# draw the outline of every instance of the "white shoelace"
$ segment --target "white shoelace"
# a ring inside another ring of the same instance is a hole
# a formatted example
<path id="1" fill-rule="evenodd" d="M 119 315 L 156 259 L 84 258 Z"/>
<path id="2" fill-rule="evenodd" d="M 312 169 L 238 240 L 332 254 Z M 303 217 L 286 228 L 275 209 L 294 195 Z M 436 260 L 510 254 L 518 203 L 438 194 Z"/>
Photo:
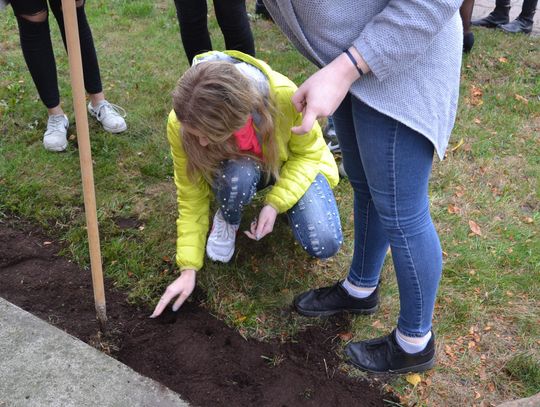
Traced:
<path id="1" fill-rule="evenodd" d="M 97 109 L 93 108 L 98 118 L 101 119 L 103 115 L 109 112 L 114 113 L 112 114 L 118 115 L 124 118 L 126 117 L 127 113 L 124 108 L 106 101 L 100 104 Z"/>
<path id="2" fill-rule="evenodd" d="M 65 130 L 65 120 L 64 115 L 53 115 L 48 118 L 47 130 L 50 131 L 60 132 Z"/>
<path id="3" fill-rule="evenodd" d="M 213 227 L 214 227 L 215 232 L 219 240 L 230 240 L 231 235 L 235 235 L 236 231 L 234 226 L 229 224 L 223 219 L 222 215 L 218 215 Z"/>

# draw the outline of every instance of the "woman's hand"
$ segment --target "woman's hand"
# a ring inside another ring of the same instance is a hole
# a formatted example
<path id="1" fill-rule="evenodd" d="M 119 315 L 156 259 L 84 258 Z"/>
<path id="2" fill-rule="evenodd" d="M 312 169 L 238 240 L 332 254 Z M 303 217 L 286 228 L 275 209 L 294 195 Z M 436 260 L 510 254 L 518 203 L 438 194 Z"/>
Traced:
<path id="1" fill-rule="evenodd" d="M 187 298 L 190 296 L 194 289 L 196 280 L 196 271 L 192 269 L 187 269 L 182 271 L 181 275 L 172 283 L 167 288 L 164 294 L 163 294 L 154 311 L 150 317 L 155 318 L 159 316 L 170 302 L 176 297 L 178 296 L 172 307 L 173 311 L 177 311 Z"/>
<path id="2" fill-rule="evenodd" d="M 243 232 L 249 237 L 254 240 L 259 240 L 268 234 L 272 232 L 277 215 L 277 210 L 270 205 L 265 205 L 262 209 L 257 220 L 254 220 L 251 224 L 250 231 Z"/>
<path id="3" fill-rule="evenodd" d="M 310 131 L 318 117 L 326 117 L 332 115 L 344 99 L 351 86 L 360 76 L 359 72 L 346 54 L 342 53 L 328 65 L 318 71 L 310 77 L 300 86 L 292 97 L 292 101 L 297 111 L 303 113 L 302 122 L 300 126 L 296 126 L 291 129 L 292 132 L 298 134 L 304 134 Z M 362 68 L 363 72 L 367 72 L 369 68 L 354 47 L 350 47 L 350 51 L 357 60 Z"/>

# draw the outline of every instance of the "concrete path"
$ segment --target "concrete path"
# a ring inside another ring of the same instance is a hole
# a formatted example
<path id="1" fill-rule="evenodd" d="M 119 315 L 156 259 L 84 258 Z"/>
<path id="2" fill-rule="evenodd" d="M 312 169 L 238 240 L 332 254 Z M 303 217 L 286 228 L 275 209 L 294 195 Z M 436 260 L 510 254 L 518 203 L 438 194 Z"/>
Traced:
<path id="1" fill-rule="evenodd" d="M 475 5 L 473 11 L 473 19 L 481 18 L 486 16 L 494 9 L 495 5 L 495 0 L 475 0 Z M 521 7 L 524 2 L 521 0 L 512 0 L 511 3 L 510 18 L 510 22 L 517 17 L 521 11 Z M 533 30 L 531 35 L 538 36 L 540 35 L 540 2 L 537 6 L 536 13 L 534 17 L 534 21 Z"/>
<path id="2" fill-rule="evenodd" d="M 114 359 L 6 301 L 0 297 L 0 407 L 188 407 L 187 403 L 182 400 L 179 395 L 162 385 L 141 375 Z"/>

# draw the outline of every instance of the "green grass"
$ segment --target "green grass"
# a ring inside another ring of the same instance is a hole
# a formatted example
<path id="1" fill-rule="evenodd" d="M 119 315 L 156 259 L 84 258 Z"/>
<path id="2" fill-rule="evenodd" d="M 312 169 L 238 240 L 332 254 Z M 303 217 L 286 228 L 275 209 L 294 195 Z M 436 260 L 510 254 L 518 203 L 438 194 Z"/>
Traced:
<path id="1" fill-rule="evenodd" d="M 540 177 L 540 39 L 523 36 L 510 36 L 491 30 L 476 30 L 476 47 L 463 61 L 461 99 L 454 133 L 445 161 L 435 163 L 431 186 L 432 214 L 441 237 L 445 264 L 434 318 L 438 343 L 438 367 L 422 376 L 422 382 L 414 387 L 403 376 L 384 383 L 400 395 L 404 404 L 435 405 L 470 405 L 481 400 L 493 403 L 538 392 L 538 349 L 540 345 L 540 241 L 539 236 L 540 204 L 538 184 Z M 106 97 L 127 109 L 128 132 L 111 136 L 90 119 L 90 128 L 104 271 L 116 286 L 128 292 L 131 301 L 151 307 L 167 284 L 177 276 L 174 268 L 176 203 L 172 169 L 165 132 L 166 117 L 171 107 L 170 93 L 187 64 L 180 40 L 174 7 L 172 1 L 93 0 L 86 8 L 93 29 Z M 0 14 L 0 132 L 0 217 L 11 212 L 35 222 L 65 244 L 65 254 L 83 266 L 89 265 L 78 154 L 74 140 L 64 154 L 45 152 L 40 141 L 46 125 L 46 115 L 20 53 L 15 19 L 10 11 Z M 299 330 L 318 321 L 299 317 L 286 311 L 294 295 L 310 287 L 332 283 L 346 273 L 353 247 L 351 187 L 344 181 L 336 189 L 345 236 L 344 248 L 330 261 L 309 260 L 295 242 L 285 221 L 279 220 L 271 236 L 255 244 L 240 234 L 237 253 L 229 265 L 208 264 L 200 273 L 199 283 L 206 292 L 205 306 L 247 337 L 288 339 Z M 259 19 L 252 20 L 258 55 L 299 84 L 316 69 L 296 52 L 272 23 Z M 399 308 L 397 288 L 390 257 L 382 273 L 382 309 L 374 316 L 353 318 L 351 330 L 356 340 L 387 333 L 394 326 Z M 51 24 L 63 106 L 71 120 L 70 135 L 75 133 L 67 60 L 56 25 Z M 223 40 L 210 7 L 210 28 L 215 49 L 223 48 Z M 137 219 L 138 228 L 120 229 L 115 221 L 120 218 Z M 470 219 L 481 227 L 481 237 L 470 233 Z M 256 201 L 244 218 L 249 223 L 261 202 Z"/>

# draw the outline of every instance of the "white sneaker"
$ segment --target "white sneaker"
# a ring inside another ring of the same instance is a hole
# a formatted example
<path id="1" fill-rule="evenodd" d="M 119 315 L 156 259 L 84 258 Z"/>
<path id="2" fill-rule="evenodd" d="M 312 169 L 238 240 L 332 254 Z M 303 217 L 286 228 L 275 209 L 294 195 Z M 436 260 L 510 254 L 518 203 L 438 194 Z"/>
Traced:
<path id="1" fill-rule="evenodd" d="M 239 228 L 239 225 L 232 225 L 227 223 L 223 217 L 220 210 L 218 210 L 214 217 L 212 229 L 208 238 L 206 248 L 206 252 L 209 258 L 213 260 L 225 263 L 229 262 L 233 255 L 235 247 L 236 234 Z"/>
<path id="2" fill-rule="evenodd" d="M 88 112 L 94 117 L 103 125 L 103 129 L 111 133 L 119 133 L 124 131 L 128 128 L 124 118 L 126 115 L 126 111 L 119 106 L 112 104 L 105 100 L 102 100 L 95 108 L 90 101 L 88 105 Z"/>
<path id="3" fill-rule="evenodd" d="M 67 116 L 64 114 L 60 114 L 58 115 L 50 115 L 48 119 L 47 129 L 44 134 L 43 139 L 43 144 L 45 149 L 49 151 L 59 152 L 64 151 L 67 147 L 67 130 L 69 126 L 69 122 Z"/>

